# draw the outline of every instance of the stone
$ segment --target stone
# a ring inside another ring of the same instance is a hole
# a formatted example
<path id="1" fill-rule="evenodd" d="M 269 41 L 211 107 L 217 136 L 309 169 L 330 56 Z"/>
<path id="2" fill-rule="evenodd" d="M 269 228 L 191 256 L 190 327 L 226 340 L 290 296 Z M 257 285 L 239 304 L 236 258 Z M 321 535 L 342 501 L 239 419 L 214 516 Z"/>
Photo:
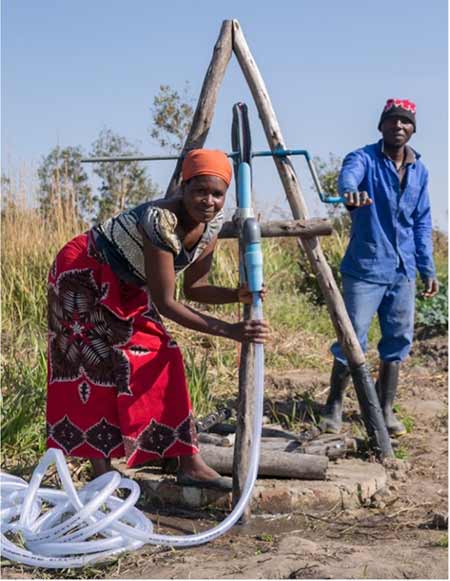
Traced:
<path id="1" fill-rule="evenodd" d="M 321 481 L 286 479 L 271 479 L 259 478 L 254 489 L 251 502 L 251 509 L 254 514 L 284 514 L 308 512 L 322 513 L 337 508 L 341 509 L 356 508 L 371 502 L 372 497 L 387 486 L 387 474 L 382 464 L 365 462 L 357 459 L 345 459 L 338 463 L 330 462 L 326 481 Z M 190 509 L 215 508 L 227 511 L 231 509 L 231 494 L 220 491 L 181 486 L 176 483 L 174 478 L 164 474 L 160 470 L 150 467 L 137 470 L 129 469 L 124 462 L 113 461 L 114 467 L 126 477 L 136 480 L 152 508 L 173 509 L 175 513 L 177 507 Z"/>

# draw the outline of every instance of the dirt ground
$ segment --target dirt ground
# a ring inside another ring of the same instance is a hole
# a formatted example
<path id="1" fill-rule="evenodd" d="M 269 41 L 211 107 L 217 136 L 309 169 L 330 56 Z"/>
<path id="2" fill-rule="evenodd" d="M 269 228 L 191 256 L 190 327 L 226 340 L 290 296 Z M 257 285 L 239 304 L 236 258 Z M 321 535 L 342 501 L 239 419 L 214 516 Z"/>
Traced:
<path id="1" fill-rule="evenodd" d="M 1 574 L 5 578 L 64 577 L 142 579 L 366 579 L 448 579 L 447 530 L 448 445 L 447 439 L 448 405 L 448 385 L 447 381 L 448 349 L 446 339 L 440 338 L 415 343 L 413 355 L 403 369 L 398 400 L 401 415 L 410 427 L 410 432 L 402 438 L 396 452 L 403 460 L 388 470 L 389 476 L 387 487 L 373 498 L 367 506 L 345 511 L 338 507 L 327 513 L 280 515 L 253 517 L 249 526 L 236 525 L 230 533 L 204 546 L 182 550 L 161 549 L 149 546 L 125 556 L 106 568 L 98 567 L 89 570 L 53 573 L 5 566 Z M 286 405 L 306 390 L 322 402 L 326 399 L 327 373 L 296 373 L 271 378 L 266 396 Z M 205 513 L 200 515 L 149 514 L 160 532 L 182 534 L 211 528 L 216 521 Z M 355 430 L 349 420 L 356 418 L 356 398 L 346 397 L 346 430 Z"/>

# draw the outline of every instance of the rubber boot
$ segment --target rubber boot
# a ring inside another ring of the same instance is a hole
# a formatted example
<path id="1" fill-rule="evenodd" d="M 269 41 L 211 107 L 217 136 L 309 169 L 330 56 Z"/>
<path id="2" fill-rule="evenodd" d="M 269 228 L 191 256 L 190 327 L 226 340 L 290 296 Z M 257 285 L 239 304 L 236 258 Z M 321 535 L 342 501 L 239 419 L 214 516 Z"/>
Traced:
<path id="1" fill-rule="evenodd" d="M 347 365 L 334 358 L 330 381 L 330 392 L 322 414 L 319 426 L 323 432 L 334 433 L 339 433 L 342 427 L 342 422 L 343 400 L 345 390 L 348 385 L 350 378 L 350 371 Z"/>
<path id="2" fill-rule="evenodd" d="M 399 361 L 392 362 L 380 361 L 379 376 L 376 384 L 376 388 L 385 421 L 389 434 L 394 437 L 398 437 L 406 433 L 406 427 L 396 417 L 393 410 L 393 406 L 397 390 L 399 375 L 400 365 Z"/>

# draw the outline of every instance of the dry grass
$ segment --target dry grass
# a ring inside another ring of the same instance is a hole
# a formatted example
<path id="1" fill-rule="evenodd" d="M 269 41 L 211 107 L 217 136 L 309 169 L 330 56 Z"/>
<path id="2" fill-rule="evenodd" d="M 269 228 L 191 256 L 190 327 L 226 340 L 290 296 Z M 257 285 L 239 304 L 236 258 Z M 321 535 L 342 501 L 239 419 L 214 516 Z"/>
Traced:
<path id="1" fill-rule="evenodd" d="M 3 434 L 3 462 L 20 457 L 26 462 L 32 462 L 42 451 L 44 444 L 44 426 L 46 359 L 46 289 L 47 273 L 58 250 L 75 235 L 87 229 L 87 225 L 77 218 L 73 196 L 59 197 L 55 191 L 54 210 L 49 217 L 44 217 L 28 203 L 25 189 L 16 186 L 4 188 L 2 210 L 2 327 L 3 345 L 2 356 L 4 405 L 3 417 L 7 419 Z M 268 292 L 264 307 L 265 316 L 271 324 L 272 337 L 266 348 L 266 364 L 269 369 L 278 370 L 308 369 L 326 371 L 330 363 L 329 346 L 334 339 L 335 334 L 326 309 L 321 303 L 316 280 L 304 255 L 300 253 L 294 239 L 265 239 L 263 243 L 265 282 Z M 198 334 L 166 321 L 168 328 L 183 350 L 191 392 L 198 416 L 207 413 L 220 401 L 236 396 L 240 346 L 229 340 Z M 233 241 L 221 241 L 218 245 L 211 274 L 211 282 L 218 285 L 236 287 L 239 281 L 237 243 Z M 346 234 L 338 234 L 322 239 L 322 247 L 335 273 L 347 242 Z M 241 315 L 237 305 L 211 306 L 197 306 L 215 317 L 238 321 Z M 436 235 L 437 262 L 442 269 L 446 268 L 447 247 L 445 235 Z M 379 338 L 378 325 L 374 323 L 370 337 L 372 344 Z M 176 291 L 182 300 L 181 284 Z"/>
<path id="2" fill-rule="evenodd" d="M 2 254 L 2 291 L 3 333 L 12 334 L 16 337 L 24 331 L 30 339 L 37 329 L 41 332 L 45 329 L 46 285 L 47 273 L 58 250 L 77 233 L 86 228 L 86 224 L 77 218 L 71 202 L 63 204 L 59 198 L 51 215 L 45 218 L 36 209 L 29 206 L 24 192 L 11 192 L 7 187 L 3 193 L 2 206 L 2 228 L 1 232 Z"/>

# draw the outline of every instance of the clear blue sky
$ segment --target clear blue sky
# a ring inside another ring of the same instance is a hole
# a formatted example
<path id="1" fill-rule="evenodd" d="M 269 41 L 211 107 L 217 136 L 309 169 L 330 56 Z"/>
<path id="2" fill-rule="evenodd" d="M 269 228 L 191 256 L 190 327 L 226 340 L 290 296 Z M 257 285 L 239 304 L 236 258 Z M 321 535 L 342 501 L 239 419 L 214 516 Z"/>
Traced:
<path id="1" fill-rule="evenodd" d="M 188 79 L 193 97 L 197 98 L 223 19 L 238 18 L 257 63 L 266 82 L 288 146 L 308 149 L 313 154 L 326 159 L 330 151 L 341 157 L 349 151 L 380 138 L 376 128 L 382 106 L 388 97 L 410 98 L 417 103 L 418 130 L 411 143 L 422 155 L 431 175 L 431 193 L 435 223 L 444 228 L 447 223 L 447 137 L 448 125 L 447 2 L 443 0 L 409 0 L 405 2 L 354 0 L 214 1 L 88 0 L 2 0 L 2 148 L 4 171 L 16 171 L 25 164 L 33 166 L 56 145 L 80 145 L 87 150 L 102 128 L 107 127 L 140 144 L 143 153 L 161 153 L 149 135 L 151 105 L 161 83 L 181 90 Z M 251 97 L 235 59 L 230 64 L 221 93 L 207 146 L 230 149 L 231 105 L 241 99 L 251 105 Z M 254 161 L 255 188 L 259 206 L 266 211 L 273 205 L 283 206 L 283 193 L 272 163 L 267 159 Z M 266 149 L 266 144 L 254 106 L 250 107 L 254 149 Z M 149 168 L 154 179 L 164 188 L 174 167 L 167 162 Z M 311 215 L 323 211 L 304 182 Z"/>

